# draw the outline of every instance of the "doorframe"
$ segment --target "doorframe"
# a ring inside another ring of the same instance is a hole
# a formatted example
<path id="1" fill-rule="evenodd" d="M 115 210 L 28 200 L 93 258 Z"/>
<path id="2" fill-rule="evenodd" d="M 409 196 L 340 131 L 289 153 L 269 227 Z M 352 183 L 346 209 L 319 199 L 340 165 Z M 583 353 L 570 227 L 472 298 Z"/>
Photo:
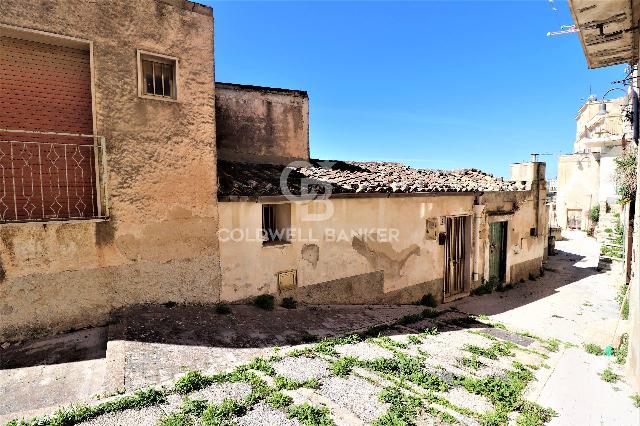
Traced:
<path id="1" fill-rule="evenodd" d="M 443 303 L 447 303 L 469 296 L 470 292 L 472 268 L 471 267 L 471 258 L 473 245 L 472 234 L 472 224 L 473 214 L 465 213 L 460 214 L 448 215 L 444 217 L 445 223 L 449 219 L 460 217 L 464 217 L 464 225 L 463 229 L 464 235 L 464 265 L 462 290 L 458 293 L 447 295 L 446 290 L 446 277 L 448 273 L 448 257 L 446 250 L 449 238 L 449 235 L 446 236 L 447 242 L 444 246 L 443 273 Z"/>

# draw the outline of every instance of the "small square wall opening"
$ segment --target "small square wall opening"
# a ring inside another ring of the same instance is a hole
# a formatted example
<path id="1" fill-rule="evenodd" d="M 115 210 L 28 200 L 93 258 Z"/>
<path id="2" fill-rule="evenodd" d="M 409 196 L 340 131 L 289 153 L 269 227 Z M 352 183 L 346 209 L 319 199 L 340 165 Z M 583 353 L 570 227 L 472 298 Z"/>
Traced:
<path id="1" fill-rule="evenodd" d="M 297 287 L 297 270 L 291 270 L 287 271 L 282 271 L 277 274 L 277 282 L 279 291 L 293 289 Z"/>

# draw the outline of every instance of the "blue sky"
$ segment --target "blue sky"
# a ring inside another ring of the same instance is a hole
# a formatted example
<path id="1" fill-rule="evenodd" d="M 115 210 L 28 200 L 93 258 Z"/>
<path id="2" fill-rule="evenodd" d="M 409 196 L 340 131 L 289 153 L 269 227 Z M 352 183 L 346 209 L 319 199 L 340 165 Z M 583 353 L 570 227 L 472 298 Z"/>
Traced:
<path id="1" fill-rule="evenodd" d="M 601 95 L 623 76 L 623 66 L 588 71 L 577 34 L 547 38 L 546 33 L 572 22 L 567 2 L 534 1 L 471 1 L 357 2 L 291 1 L 277 2 L 213 1 L 215 24 L 216 80 L 221 81 L 308 90 L 310 99 L 310 140 L 312 157 L 327 159 L 399 161 L 421 168 L 478 168 L 507 177 L 510 162 L 527 161 L 531 152 L 553 154 L 541 158 L 548 163 L 547 177 L 555 176 L 558 153 L 570 152 L 575 134 L 575 114 L 592 86 L 592 93 Z"/>

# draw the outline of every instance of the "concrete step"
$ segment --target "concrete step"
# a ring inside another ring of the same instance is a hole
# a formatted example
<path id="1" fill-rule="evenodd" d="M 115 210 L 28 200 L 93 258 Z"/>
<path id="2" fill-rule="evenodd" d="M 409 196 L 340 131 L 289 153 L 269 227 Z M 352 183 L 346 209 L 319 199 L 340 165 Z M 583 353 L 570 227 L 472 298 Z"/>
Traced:
<path id="1" fill-rule="evenodd" d="M 27 418 L 44 412 L 49 413 L 59 407 L 74 402 L 88 401 L 92 396 L 102 393 L 106 365 L 107 327 L 97 327 L 58 335 L 21 344 L 12 345 L 0 350 L 0 425 L 14 418 Z"/>

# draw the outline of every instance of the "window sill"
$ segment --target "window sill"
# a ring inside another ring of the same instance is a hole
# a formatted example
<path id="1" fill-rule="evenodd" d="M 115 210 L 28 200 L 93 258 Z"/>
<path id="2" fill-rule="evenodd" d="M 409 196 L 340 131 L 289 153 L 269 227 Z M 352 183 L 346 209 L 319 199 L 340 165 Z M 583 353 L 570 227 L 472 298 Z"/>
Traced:
<path id="1" fill-rule="evenodd" d="M 57 224 L 90 223 L 96 223 L 107 222 L 111 220 L 107 217 L 102 218 L 97 218 L 75 219 L 49 219 L 25 221 L 14 221 L 0 222 L 0 226 L 13 225 L 25 226 L 26 225 L 44 225 Z"/>
<path id="2" fill-rule="evenodd" d="M 262 245 L 263 248 L 272 247 L 283 247 L 291 245 L 291 242 L 289 241 L 270 241 L 268 242 L 263 242 Z"/>
<path id="3" fill-rule="evenodd" d="M 178 101 L 179 100 L 173 98 L 160 96 L 156 96 L 145 94 L 139 94 L 138 97 L 144 99 L 155 100 L 173 103 L 177 103 Z"/>

